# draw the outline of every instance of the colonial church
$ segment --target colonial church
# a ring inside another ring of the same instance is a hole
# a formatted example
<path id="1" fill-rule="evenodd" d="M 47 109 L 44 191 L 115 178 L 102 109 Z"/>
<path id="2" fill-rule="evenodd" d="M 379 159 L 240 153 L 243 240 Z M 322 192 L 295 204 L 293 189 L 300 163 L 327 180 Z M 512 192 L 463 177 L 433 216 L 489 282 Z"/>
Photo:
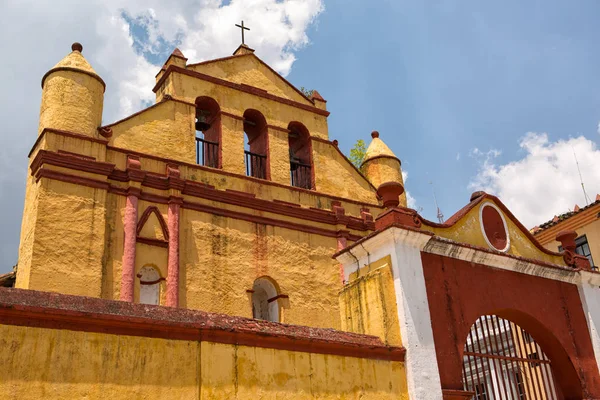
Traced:
<path id="1" fill-rule="evenodd" d="M 344 156 L 328 131 L 327 101 L 315 90 L 309 97 L 274 71 L 244 43 L 229 57 L 191 64 L 177 48 L 156 75 L 155 105 L 108 125 L 102 119 L 105 83 L 83 56 L 83 47 L 75 42 L 70 53 L 43 76 L 39 130 L 32 137 L 15 288 L 0 288 L 0 394 L 9 399 L 466 399 L 600 399 L 600 273 L 591 270 L 588 260 L 575 252 L 576 231 L 562 231 L 555 237 L 564 251 L 546 250 L 495 196 L 477 191 L 445 224 L 429 221 L 407 206 L 399 158 L 383 141 L 398 132 L 374 132 L 360 171 Z"/>

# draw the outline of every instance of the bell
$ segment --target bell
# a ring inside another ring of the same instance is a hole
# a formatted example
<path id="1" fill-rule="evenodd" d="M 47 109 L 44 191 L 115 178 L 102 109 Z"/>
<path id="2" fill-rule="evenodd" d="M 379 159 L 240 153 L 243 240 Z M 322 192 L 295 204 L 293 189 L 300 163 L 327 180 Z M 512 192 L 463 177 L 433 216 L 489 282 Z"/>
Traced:
<path id="1" fill-rule="evenodd" d="M 211 125 L 209 124 L 208 119 L 209 112 L 207 111 L 202 110 L 198 110 L 197 114 L 196 119 L 195 127 L 197 131 L 201 131 L 203 132 L 209 129 Z"/>

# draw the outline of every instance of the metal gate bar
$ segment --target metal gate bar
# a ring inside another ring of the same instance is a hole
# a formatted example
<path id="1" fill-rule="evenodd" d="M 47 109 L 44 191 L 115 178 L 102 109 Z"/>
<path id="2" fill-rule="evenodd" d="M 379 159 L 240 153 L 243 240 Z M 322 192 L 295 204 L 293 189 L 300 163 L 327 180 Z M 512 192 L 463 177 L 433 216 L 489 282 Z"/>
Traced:
<path id="1" fill-rule="evenodd" d="M 475 393 L 473 400 L 558 400 L 551 362 L 538 344 L 527 332 L 514 323 L 494 315 L 486 315 L 479 318 L 473 325 L 465 342 L 462 371 L 464 389 Z"/>

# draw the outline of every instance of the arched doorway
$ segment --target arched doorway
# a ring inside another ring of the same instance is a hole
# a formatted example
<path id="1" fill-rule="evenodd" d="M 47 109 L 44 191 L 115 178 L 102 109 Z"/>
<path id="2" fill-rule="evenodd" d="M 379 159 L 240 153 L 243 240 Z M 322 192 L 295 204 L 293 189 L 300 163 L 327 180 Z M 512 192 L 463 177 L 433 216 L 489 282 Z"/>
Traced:
<path id="1" fill-rule="evenodd" d="M 144 304 L 158 305 L 159 303 L 160 284 L 161 278 L 157 269 L 151 266 L 144 266 L 137 275 L 140 281 L 140 286 L 139 303 Z"/>
<path id="2" fill-rule="evenodd" d="M 537 400 L 556 400 L 560 399 L 555 382 L 551 362 L 539 345 L 529 333 L 513 322 L 494 315 L 483 315 L 473 325 L 466 339 L 463 356 L 463 381 L 464 389 L 475 393 L 473 400 Z"/>

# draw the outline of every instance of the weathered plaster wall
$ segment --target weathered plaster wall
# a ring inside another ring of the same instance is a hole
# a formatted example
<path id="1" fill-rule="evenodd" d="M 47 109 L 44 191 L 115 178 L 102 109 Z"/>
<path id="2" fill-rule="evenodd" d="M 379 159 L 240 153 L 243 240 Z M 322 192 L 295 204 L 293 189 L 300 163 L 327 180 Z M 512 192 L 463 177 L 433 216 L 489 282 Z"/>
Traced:
<path id="1" fill-rule="evenodd" d="M 213 62 L 197 64 L 188 66 L 188 69 L 215 77 L 227 80 L 231 82 L 245 84 L 263 89 L 269 93 L 277 96 L 289 99 L 309 105 L 313 104 L 302 96 L 280 77 L 258 60 L 257 56 L 251 55 L 244 55 Z"/>
<path id="2" fill-rule="evenodd" d="M 5 399 L 60 399 L 69 398 L 106 399 L 161 399 L 165 398 L 242 399 L 339 399 L 343 398 L 380 399 L 408 399 L 403 363 L 339 356 L 194 341 L 175 340 L 40 328 L 0 325 L 0 390 Z"/>
<path id="3" fill-rule="evenodd" d="M 391 258 L 388 256 L 362 268 L 357 273 L 351 274 L 351 280 L 342 290 L 339 295 L 341 324 L 341 330 L 373 335 L 380 337 L 384 343 L 398 346 L 402 345 L 400 334 L 393 278 L 391 267 Z"/>
<path id="4" fill-rule="evenodd" d="M 110 126 L 113 132 L 109 143 L 114 146 L 138 152 L 142 152 L 179 161 L 191 163 L 196 163 L 196 147 L 194 121 L 195 115 L 195 110 L 193 106 L 173 101 L 164 101 L 132 117 Z"/>
<path id="5" fill-rule="evenodd" d="M 226 218 L 184 209 L 182 213 L 181 234 L 180 238 L 182 249 L 180 257 L 181 267 L 181 307 L 252 317 L 251 299 L 246 291 L 252 288 L 254 280 L 266 275 L 276 281 L 282 293 L 289 295 L 289 300 L 280 311 L 282 322 L 309 326 L 339 328 L 339 312 L 337 296 L 339 285 L 339 270 L 331 255 L 336 251 L 337 239 Z"/>
<path id="6" fill-rule="evenodd" d="M 38 183 L 30 185 L 26 202 L 36 203 L 37 212 L 32 209 L 32 217 L 26 217 L 23 224 L 26 236 L 33 235 L 33 244 L 25 241 L 20 250 L 25 273 L 18 276 L 17 287 L 97 297 L 101 295 L 102 269 L 105 235 L 106 194 L 105 190 L 70 184 L 47 179 L 43 179 Z"/>
<path id="7" fill-rule="evenodd" d="M 97 128 L 101 125 L 102 116 L 104 87 L 96 78 L 79 72 L 60 70 L 51 73 L 44 81 L 40 111 L 40 117 L 38 135 L 45 128 L 51 128 L 75 132 L 89 136 L 97 137 Z"/>
<path id="8" fill-rule="evenodd" d="M 316 190 L 326 193 L 334 194 L 337 196 L 351 198 L 360 201 L 376 203 L 377 200 L 374 188 L 369 184 L 368 180 L 357 171 L 339 152 L 332 144 L 314 140 L 312 142 L 313 157 L 315 168 L 315 176 Z"/>

